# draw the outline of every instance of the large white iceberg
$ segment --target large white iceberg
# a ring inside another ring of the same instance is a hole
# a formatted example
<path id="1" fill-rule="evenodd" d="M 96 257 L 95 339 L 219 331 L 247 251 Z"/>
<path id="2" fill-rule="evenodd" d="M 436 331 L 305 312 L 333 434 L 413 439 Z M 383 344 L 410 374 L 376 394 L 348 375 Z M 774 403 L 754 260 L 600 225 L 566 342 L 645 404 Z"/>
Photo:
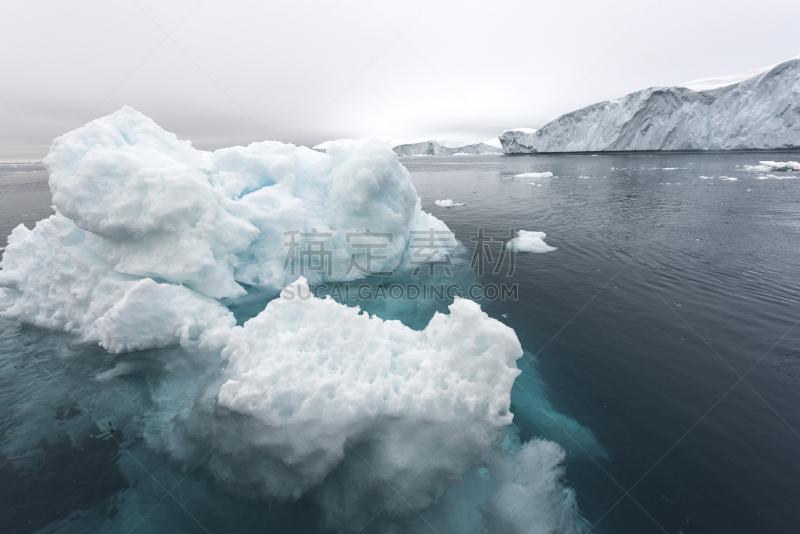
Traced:
<path id="1" fill-rule="evenodd" d="M 415 531 L 416 510 L 428 509 L 444 518 L 463 514 L 463 501 L 448 499 L 464 484 L 475 484 L 487 497 L 470 508 L 473 532 L 530 531 L 555 525 L 564 533 L 581 530 L 574 495 L 561 484 L 563 449 L 551 442 L 528 443 L 513 457 L 498 450 L 512 422 L 510 395 L 522 349 L 513 330 L 486 315 L 473 301 L 456 299 L 446 315 L 437 313 L 422 331 L 311 294 L 310 284 L 363 277 L 363 271 L 346 271 L 352 249 L 348 234 L 370 232 L 392 235 L 373 269 L 394 270 L 407 258 L 409 234 L 416 230 L 448 231 L 445 225 L 424 211 L 408 174 L 389 147 L 379 141 L 337 142 L 325 154 L 272 141 L 210 152 L 197 151 L 133 109 L 125 108 L 57 139 L 46 160 L 56 213 L 30 230 L 21 225 L 12 232 L 0 266 L 0 316 L 75 333 L 116 353 L 179 345 L 181 349 L 126 354 L 118 365 L 88 379 L 102 390 L 85 400 L 102 420 L 123 418 L 151 449 L 187 466 L 202 464 L 225 487 L 252 497 L 278 499 L 305 497 L 318 502 L 327 525 L 341 532 L 356 531 L 380 511 L 385 511 L 369 531 Z M 303 248 L 324 233 L 334 260 L 331 270 L 294 271 L 284 243 L 293 236 Z M 270 295 L 282 288 L 282 293 L 241 327 L 224 303 L 245 293 L 244 283 Z M 128 397 L 127 388 L 107 392 L 101 385 L 145 365 L 159 366 L 145 392 Z M 38 430 L 28 426 L 29 434 L 10 441 L 9 447 L 25 447 Z M 474 475 L 488 464 L 485 477 Z"/>
<path id="2" fill-rule="evenodd" d="M 650 150 L 715 150 L 792 148 L 800 145 L 800 59 L 795 58 L 744 78 L 740 76 L 686 83 L 682 86 L 648 88 L 611 101 L 602 102 L 561 116 L 535 131 L 510 130 L 500 137 L 505 153 L 627 151 Z"/>
<path id="3" fill-rule="evenodd" d="M 119 272 L 182 284 L 212 298 L 235 297 L 245 293 L 238 281 L 275 292 L 297 277 L 300 269 L 283 268 L 292 231 L 300 251 L 323 238 L 332 254 L 332 270 L 306 270 L 310 282 L 353 279 L 364 276 L 357 268 L 346 274 L 351 253 L 365 254 L 352 247 L 348 234 L 371 232 L 393 235 L 373 268 L 385 272 L 399 265 L 412 229 L 446 229 L 442 223 L 422 212 L 419 200 L 407 172 L 381 141 L 334 142 L 325 155 L 303 147 L 266 142 L 208 152 L 196 150 L 133 109 L 127 107 L 57 139 L 45 160 L 58 217 L 65 216 L 88 233 L 85 244 Z"/>

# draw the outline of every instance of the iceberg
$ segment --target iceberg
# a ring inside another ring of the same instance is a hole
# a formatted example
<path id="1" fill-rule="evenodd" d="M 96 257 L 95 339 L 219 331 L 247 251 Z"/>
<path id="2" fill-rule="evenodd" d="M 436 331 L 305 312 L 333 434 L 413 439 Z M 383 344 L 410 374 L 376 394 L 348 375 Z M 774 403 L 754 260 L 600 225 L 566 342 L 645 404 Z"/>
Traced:
<path id="1" fill-rule="evenodd" d="M 376 137 L 376 139 L 387 144 L 398 156 L 428 156 L 439 155 L 446 156 L 457 155 L 502 154 L 503 150 L 499 138 L 490 139 L 482 142 L 474 141 L 458 141 L 447 139 L 421 139 Z M 314 146 L 313 150 L 325 152 L 335 141 L 327 141 Z"/>
<path id="2" fill-rule="evenodd" d="M 530 532 L 532 522 L 548 531 L 577 532 L 583 528 L 573 491 L 563 485 L 565 450 L 549 440 L 514 444 L 514 451 L 501 448 L 514 434 L 511 393 L 523 352 L 515 331 L 485 314 L 476 302 L 456 298 L 445 314 L 436 312 L 424 328 L 416 329 L 313 294 L 314 284 L 363 278 L 365 273 L 338 265 L 365 259 L 349 252 L 352 235 L 391 235 L 372 268 L 398 270 L 408 256 L 410 231 L 450 232 L 442 222 L 424 211 L 408 173 L 392 150 L 380 140 L 341 141 L 330 144 L 324 153 L 271 141 L 207 152 L 196 150 L 133 109 L 127 107 L 56 139 L 44 163 L 49 172 L 55 213 L 30 230 L 21 225 L 14 229 L 0 264 L 0 317 L 75 334 L 115 355 L 105 360 L 92 350 L 73 350 L 70 374 L 54 365 L 65 381 L 85 380 L 72 385 L 93 417 L 66 421 L 38 419 L 9 430 L 2 453 L 19 458 L 45 435 L 80 435 L 78 425 L 96 424 L 101 434 L 114 433 L 111 421 L 125 429 L 127 444 L 142 453 L 171 459 L 173 469 L 187 473 L 200 464 L 223 490 L 268 502 L 307 499 L 319 506 L 326 527 L 340 532 L 357 531 L 372 521 L 369 532 L 419 532 L 418 509 L 456 524 L 459 517 L 470 517 L 469 529 L 441 528 L 441 532 Z M 293 265 L 285 243 L 315 251 L 323 234 L 333 261 L 330 270 Z M 263 295 L 264 308 L 241 325 L 227 305 L 254 291 Z M 45 390 L 20 391 L 19 411 L 64 401 Z M 141 388 L 119 386 L 119 377 L 143 371 Z M 518 239 L 520 251 L 545 234 L 522 231 Z M 474 503 L 460 494 L 483 496 Z M 35 406 L 25 395 L 37 396 Z"/>
<path id="3" fill-rule="evenodd" d="M 500 142 L 504 153 L 522 153 L 531 152 L 526 148 L 528 139 L 538 130 L 531 128 L 527 128 L 521 127 L 519 128 L 505 130 L 499 137 Z"/>
<path id="4" fill-rule="evenodd" d="M 394 146 L 393 150 L 399 155 L 404 156 L 439 155 L 465 155 L 488 154 L 500 154 L 504 151 L 500 148 L 483 142 L 454 147 L 441 146 L 437 141 L 425 141 L 417 143 Z"/>
<path id="5" fill-rule="evenodd" d="M 369 232 L 393 235 L 374 270 L 387 272 L 399 264 L 413 229 L 447 230 L 443 223 L 421 211 L 421 204 L 407 172 L 390 150 L 378 140 L 333 142 L 326 154 L 273 141 L 209 152 L 199 151 L 157 126 L 152 120 L 128 107 L 55 140 L 44 163 L 48 170 L 57 219 L 70 219 L 83 233 L 82 244 L 120 273 L 180 284 L 210 298 L 237 297 L 246 293 L 241 284 L 247 284 L 276 294 L 303 271 L 311 283 L 364 278 L 362 271 L 347 270 L 352 251 L 363 266 L 365 253 L 350 246 L 353 234 Z M 297 257 L 288 258 L 296 268 L 286 270 L 287 243 L 296 250 L 305 250 L 325 238 L 332 270 L 297 265 Z"/>
<path id="6" fill-rule="evenodd" d="M 615 100 L 598 103 L 561 116 L 535 131 L 519 129 L 504 132 L 500 138 L 505 153 L 629 151 L 658 150 L 709 150 L 800 148 L 800 57 L 764 69 L 723 79 L 703 80 L 672 87 L 657 87 L 635 92 Z"/>

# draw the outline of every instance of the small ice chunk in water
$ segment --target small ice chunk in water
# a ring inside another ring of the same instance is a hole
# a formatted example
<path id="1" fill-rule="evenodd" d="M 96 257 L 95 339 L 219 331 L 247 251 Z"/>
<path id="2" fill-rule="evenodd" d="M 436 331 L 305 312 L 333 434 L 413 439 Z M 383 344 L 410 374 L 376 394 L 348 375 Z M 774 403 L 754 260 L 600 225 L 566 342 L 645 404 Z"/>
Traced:
<path id="1" fill-rule="evenodd" d="M 514 175 L 515 178 L 548 178 L 553 177 L 553 173 L 548 171 L 544 172 L 531 172 L 519 174 Z"/>
<path id="2" fill-rule="evenodd" d="M 518 252 L 543 253 L 556 250 L 556 247 L 552 247 L 545 243 L 546 234 L 542 232 L 520 230 L 517 237 L 508 242 L 508 249 Z"/>
<path id="3" fill-rule="evenodd" d="M 746 170 L 761 172 L 781 172 L 800 171 L 800 162 L 788 161 L 789 162 L 761 161 L 759 165 L 745 165 Z"/>
<path id="4" fill-rule="evenodd" d="M 457 206 L 462 206 L 467 205 L 462 203 L 457 203 L 450 199 L 446 199 L 444 200 L 436 200 L 434 201 L 434 205 L 445 208 L 451 208 Z"/>

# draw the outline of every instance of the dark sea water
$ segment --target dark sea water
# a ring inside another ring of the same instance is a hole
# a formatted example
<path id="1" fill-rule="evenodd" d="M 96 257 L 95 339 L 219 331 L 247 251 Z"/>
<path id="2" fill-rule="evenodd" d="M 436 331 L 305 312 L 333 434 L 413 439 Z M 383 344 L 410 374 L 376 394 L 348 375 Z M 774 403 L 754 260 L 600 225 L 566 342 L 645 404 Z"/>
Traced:
<path id="1" fill-rule="evenodd" d="M 536 354 L 553 407 L 591 429 L 608 452 L 609 460 L 571 454 L 567 477 L 577 494 L 582 514 L 601 532 L 696 532 L 700 533 L 797 532 L 800 526 L 800 328 L 794 328 L 800 314 L 800 173 L 771 173 L 788 179 L 756 179 L 767 174 L 743 170 L 761 160 L 798 161 L 799 153 L 560 155 L 517 157 L 405 158 L 426 209 L 447 223 L 463 243 L 482 225 L 501 235 L 509 227 L 547 232 L 547 242 L 559 250 L 545 254 L 518 255 L 514 280 L 520 283 L 520 300 L 484 306 L 495 318 L 504 313 L 526 349 Z M 468 204 L 448 210 L 431 205 L 441 197 Z M 552 171 L 553 178 L 513 178 L 516 173 Z"/>
<path id="2" fill-rule="evenodd" d="M 52 214 L 50 191 L 48 185 L 48 174 L 40 162 L 6 164 L 0 163 L 0 246 L 5 247 L 7 237 L 15 227 L 22 223 L 32 229 L 36 222 Z"/>
<path id="3" fill-rule="evenodd" d="M 800 518 L 800 325 L 800 173 L 771 173 L 784 179 L 757 179 L 770 173 L 744 170 L 762 160 L 800 161 L 800 152 L 722 154 L 677 154 L 419 157 L 403 158 L 427 210 L 445 222 L 464 246 L 463 259 L 470 260 L 481 227 L 485 236 L 508 236 L 509 229 L 543 231 L 555 252 L 516 255 L 513 275 L 487 267 L 481 283 L 518 284 L 518 300 L 483 301 L 483 310 L 514 329 L 526 351 L 512 397 L 512 409 L 523 440 L 540 435 L 559 442 L 567 451 L 566 483 L 575 489 L 582 515 L 600 533 L 797 533 Z M 187 474 L 165 456 L 141 445 L 141 436 L 126 432 L 126 421 L 110 421 L 103 431 L 76 406 L 88 404 L 148 418 L 147 380 L 105 378 L 118 359 L 69 335 L 1 320 L 0 325 L 0 446 L 0 533 L 104 531 L 109 523 L 142 532 L 315 532 L 316 510 L 303 500 L 277 507 L 227 494 L 200 468 Z M 0 171 L 0 238 L 21 222 L 29 224 L 51 213 L 45 172 L 40 166 L 2 167 Z M 450 209 L 435 207 L 434 200 L 446 199 L 467 204 Z M 515 174 L 552 171 L 553 177 L 517 178 Z M 151 378 L 160 372 L 155 365 L 139 374 Z M 173 499 L 166 499 L 166 489 L 179 482 Z M 529 391 L 543 390 L 549 407 Z M 389 307 L 373 310 L 386 317 L 395 313 Z M 585 438 L 586 428 L 597 438 L 593 447 Z M 125 392 L 111 394 L 102 380 Z M 423 323 L 436 309 L 420 314 Z M 36 429 L 50 427 L 46 437 Z"/>

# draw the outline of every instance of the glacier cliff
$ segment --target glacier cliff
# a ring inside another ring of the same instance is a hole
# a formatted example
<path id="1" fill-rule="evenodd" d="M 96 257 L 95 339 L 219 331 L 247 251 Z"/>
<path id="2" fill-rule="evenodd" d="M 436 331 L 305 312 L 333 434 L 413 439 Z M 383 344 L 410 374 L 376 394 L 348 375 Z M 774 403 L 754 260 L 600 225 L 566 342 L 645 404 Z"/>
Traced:
<path id="1" fill-rule="evenodd" d="M 687 83 L 683 86 L 650 88 L 629 94 L 619 99 L 595 104 L 561 116 L 535 131 L 509 130 L 500 137 L 504 153 L 626 151 L 649 150 L 716 150 L 792 148 L 800 146 L 800 57 L 772 66 L 764 72 L 740 81 L 735 77 L 730 77 L 733 82 L 725 85 Z"/>

